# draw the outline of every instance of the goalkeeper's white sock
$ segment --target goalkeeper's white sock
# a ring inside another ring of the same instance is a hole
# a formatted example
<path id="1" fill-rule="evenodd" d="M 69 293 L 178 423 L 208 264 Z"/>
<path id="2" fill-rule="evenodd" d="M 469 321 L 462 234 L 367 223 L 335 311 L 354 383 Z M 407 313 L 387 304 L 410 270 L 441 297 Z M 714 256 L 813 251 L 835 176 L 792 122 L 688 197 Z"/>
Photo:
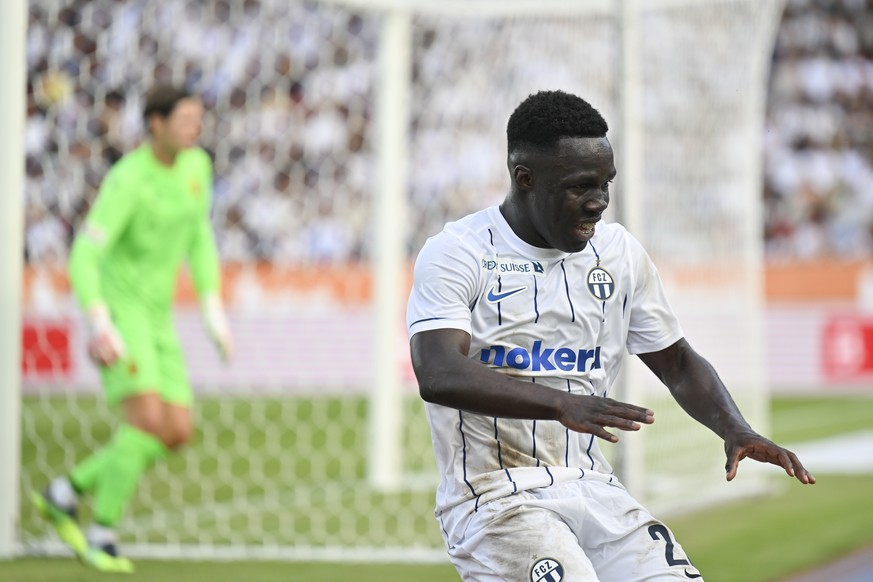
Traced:
<path id="1" fill-rule="evenodd" d="M 102 525 L 95 522 L 91 524 L 87 532 L 86 537 L 89 547 L 98 548 L 113 556 L 117 556 L 117 536 L 113 528 Z"/>
<path id="2" fill-rule="evenodd" d="M 74 514 L 77 507 L 78 498 L 67 476 L 59 476 L 52 480 L 49 485 L 47 493 L 50 502 L 67 513 Z"/>

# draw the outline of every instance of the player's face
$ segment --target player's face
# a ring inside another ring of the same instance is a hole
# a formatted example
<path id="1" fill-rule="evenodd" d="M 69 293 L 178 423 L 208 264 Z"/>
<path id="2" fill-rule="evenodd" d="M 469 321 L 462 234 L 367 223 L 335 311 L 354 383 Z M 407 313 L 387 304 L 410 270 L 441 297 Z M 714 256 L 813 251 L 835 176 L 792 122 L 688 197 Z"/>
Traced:
<path id="1" fill-rule="evenodd" d="M 567 252 L 577 252 L 583 250 L 594 234 L 596 224 L 609 204 L 609 184 L 616 174 L 613 151 L 607 137 L 597 138 L 564 138 L 558 142 L 555 154 L 534 156 L 529 165 L 530 175 L 527 180 L 527 237 L 521 237 L 534 246 L 557 249 Z"/>
<path id="2" fill-rule="evenodd" d="M 192 147 L 197 144 L 202 128 L 203 104 L 196 98 L 187 98 L 178 101 L 169 116 L 163 119 L 157 118 L 153 127 L 154 135 L 170 150 L 177 151 Z"/>

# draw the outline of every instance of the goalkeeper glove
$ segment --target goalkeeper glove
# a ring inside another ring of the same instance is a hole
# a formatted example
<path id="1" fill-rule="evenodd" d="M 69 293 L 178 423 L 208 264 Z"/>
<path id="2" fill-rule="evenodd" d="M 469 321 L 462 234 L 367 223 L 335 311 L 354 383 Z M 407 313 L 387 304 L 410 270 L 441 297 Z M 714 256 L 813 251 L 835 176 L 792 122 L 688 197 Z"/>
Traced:
<path id="1" fill-rule="evenodd" d="M 110 316 L 108 308 L 105 304 L 99 303 L 89 308 L 86 313 L 86 319 L 88 334 L 88 342 L 87 347 L 89 356 L 98 366 L 110 366 L 124 356 L 126 349 L 123 341 Z"/>
<path id="2" fill-rule="evenodd" d="M 229 327 L 220 298 L 217 294 L 209 294 L 202 299 L 200 304 L 202 320 L 207 333 L 224 361 L 228 361 L 231 357 L 233 353 L 233 342 Z"/>

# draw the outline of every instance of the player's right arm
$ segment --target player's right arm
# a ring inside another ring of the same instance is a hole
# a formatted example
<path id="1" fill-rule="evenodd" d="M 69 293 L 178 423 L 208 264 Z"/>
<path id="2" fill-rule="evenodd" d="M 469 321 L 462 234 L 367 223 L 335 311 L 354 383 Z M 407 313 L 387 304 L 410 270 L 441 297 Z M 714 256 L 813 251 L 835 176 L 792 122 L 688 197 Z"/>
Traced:
<path id="1" fill-rule="evenodd" d="M 100 272 L 102 263 L 127 225 L 136 206 L 136 193 L 133 189 L 125 188 L 116 166 L 108 174 L 92 207 L 76 234 L 71 251 L 68 266 L 71 287 L 86 317 L 89 338 L 88 351 L 93 360 L 100 365 L 110 365 L 124 354 L 124 344 L 113 324 L 102 292 Z"/>
<path id="2" fill-rule="evenodd" d="M 617 442 L 618 438 L 604 427 L 613 427 L 622 430 L 640 430 L 640 423 L 650 424 L 655 421 L 651 410 L 602 397 L 572 394 L 529 382 L 522 382 L 493 370 L 467 357 L 471 336 L 464 330 L 443 328 L 416 333 L 410 340 L 412 363 L 419 385 L 420 395 L 425 401 L 457 409 L 495 417 L 556 420 L 573 431 L 593 434 L 608 441 Z"/>
<path id="3" fill-rule="evenodd" d="M 429 240 L 421 251 L 415 265 L 413 290 L 410 299 L 408 315 L 411 357 L 421 396 L 425 401 L 478 414 L 508 418 L 557 420 L 574 431 L 590 433 L 613 442 L 619 440 L 603 427 L 614 427 L 623 430 L 638 430 L 641 423 L 653 423 L 653 414 L 651 410 L 605 398 L 572 394 L 527 381 L 520 381 L 481 364 L 468 356 L 471 342 L 471 308 L 479 294 L 479 256 L 451 234 L 444 233 Z"/>

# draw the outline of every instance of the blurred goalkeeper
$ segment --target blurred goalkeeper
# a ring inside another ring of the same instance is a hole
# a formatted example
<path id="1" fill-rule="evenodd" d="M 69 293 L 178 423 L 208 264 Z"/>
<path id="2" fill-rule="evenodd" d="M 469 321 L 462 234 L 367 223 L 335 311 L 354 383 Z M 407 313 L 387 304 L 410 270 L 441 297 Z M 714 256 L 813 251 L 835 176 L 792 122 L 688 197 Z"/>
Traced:
<path id="1" fill-rule="evenodd" d="M 199 99 L 180 89 L 160 85 L 148 95 L 143 116 L 151 139 L 118 161 L 106 176 L 96 200 L 74 242 L 69 263 L 71 285 L 87 319 L 89 355 L 99 367 L 108 403 L 122 408 L 123 418 L 111 442 L 76 465 L 68 475 L 56 477 L 42 493 L 33 493 L 33 500 L 42 515 L 54 525 L 60 536 L 85 563 L 105 572 L 133 572 L 131 561 L 119 555 L 115 529 L 144 472 L 157 461 L 189 442 L 193 431 L 191 414 L 192 394 L 180 345 L 173 327 L 171 306 L 178 272 L 186 258 L 194 281 L 205 326 L 224 360 L 230 358 L 233 345 L 221 303 L 218 258 L 210 221 L 212 169 L 208 154 L 196 145 L 201 131 L 203 107 Z M 93 522 L 84 534 L 75 520 L 78 501 L 82 494 L 93 494 Z"/>

